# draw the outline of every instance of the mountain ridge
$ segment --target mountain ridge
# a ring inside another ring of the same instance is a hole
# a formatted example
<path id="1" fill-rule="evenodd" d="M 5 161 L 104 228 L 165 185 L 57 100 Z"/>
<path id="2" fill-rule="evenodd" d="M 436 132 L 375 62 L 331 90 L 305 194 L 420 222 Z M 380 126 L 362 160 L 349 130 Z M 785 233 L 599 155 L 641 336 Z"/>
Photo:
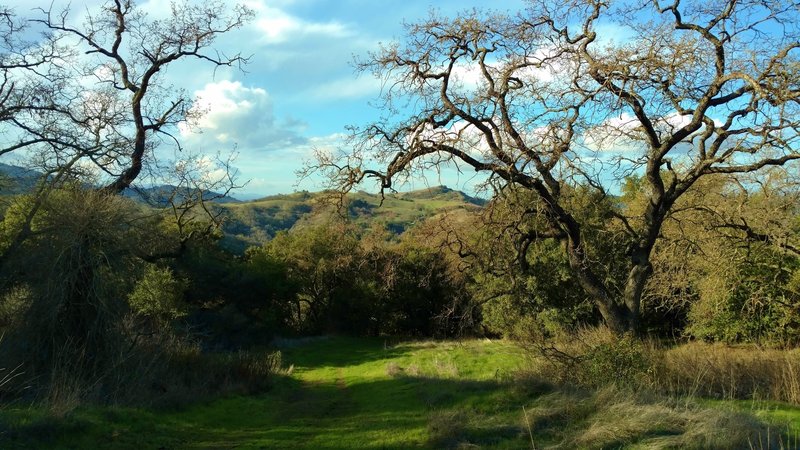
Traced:
<path id="1" fill-rule="evenodd" d="M 426 219 L 445 212 L 460 211 L 477 211 L 485 205 L 487 201 L 444 186 L 435 187 L 406 192 L 381 194 L 359 191 L 347 194 L 344 200 L 329 191 L 311 192 L 301 191 L 289 194 L 273 195 L 250 201 L 220 205 L 226 218 L 223 227 L 224 234 L 223 245 L 230 250 L 240 253 L 249 246 L 262 244 L 275 236 L 278 232 L 291 230 L 296 227 L 322 225 L 335 214 L 344 214 L 354 225 L 365 229 L 376 226 L 382 227 L 391 234 L 398 235 Z"/>
<path id="2" fill-rule="evenodd" d="M 383 197 L 377 193 L 359 191 L 346 194 L 343 203 L 341 197 L 330 191 L 300 191 L 287 194 L 270 195 L 253 200 L 242 200 L 212 192 L 203 192 L 204 197 L 225 217 L 222 227 L 223 234 L 222 247 L 241 254 L 246 248 L 263 244 L 273 238 L 278 232 L 288 231 L 296 227 L 324 225 L 331 217 L 344 213 L 353 224 L 364 229 L 380 226 L 393 235 L 398 236 L 418 223 L 439 214 L 455 211 L 476 211 L 484 206 L 488 201 L 442 185 L 409 191 L 386 193 Z M 158 207 L 167 205 L 170 197 L 196 195 L 188 189 L 184 191 L 170 184 L 145 187 L 136 187 L 126 190 L 123 195 L 135 201 Z M 41 177 L 41 173 L 16 166 L 0 163 L 0 174 L 15 181 L 10 188 L 2 186 L 1 194 L 12 195 L 30 192 Z"/>

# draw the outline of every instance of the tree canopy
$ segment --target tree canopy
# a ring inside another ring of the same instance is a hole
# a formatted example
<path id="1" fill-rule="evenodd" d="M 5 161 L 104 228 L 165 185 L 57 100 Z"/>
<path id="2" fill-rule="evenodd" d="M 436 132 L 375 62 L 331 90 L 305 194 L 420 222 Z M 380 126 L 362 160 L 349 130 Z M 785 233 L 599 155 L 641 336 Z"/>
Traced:
<path id="1" fill-rule="evenodd" d="M 77 26 L 69 10 L 35 9 L 33 18 L 19 19 L 8 9 L 0 9 L 0 46 L 0 119 L 4 139 L 0 146 L 0 155 L 16 154 L 43 175 L 17 234 L 0 255 L 18 248 L 31 232 L 30 224 L 51 189 L 77 181 L 95 186 L 110 194 L 120 194 L 144 174 L 153 182 L 172 183 L 180 188 L 169 197 L 179 224 L 189 218 L 185 212 L 204 200 L 204 193 L 214 188 L 227 192 L 235 185 L 227 158 L 213 159 L 190 151 L 174 162 L 155 150 L 166 141 L 181 149 L 180 141 L 173 135 L 179 125 L 189 123 L 201 113 L 184 89 L 165 83 L 164 70 L 182 60 L 197 59 L 212 66 L 239 66 L 248 60 L 240 54 L 226 55 L 213 47 L 218 36 L 240 27 L 253 17 L 253 12 L 244 6 L 215 1 L 196 5 L 185 2 L 173 4 L 167 17 L 161 20 L 150 17 L 133 0 L 110 0 L 95 12 L 88 11 L 83 22 Z M 222 167 L 229 176 L 212 181 L 200 174 Z M 35 32 L 42 33 L 38 39 L 28 41 L 23 38 Z M 190 195 L 196 189 L 201 195 Z"/>
<path id="2" fill-rule="evenodd" d="M 533 0 L 524 11 L 511 15 L 475 11 L 452 20 L 432 14 L 427 20 L 409 25 L 404 42 L 388 45 L 359 62 L 359 67 L 386 80 L 386 117 L 353 131 L 354 150 L 342 155 L 322 155 L 319 165 L 330 175 L 335 186 L 346 191 L 367 178 L 377 178 L 383 191 L 410 174 L 456 162 L 459 167 L 486 173 L 496 193 L 522 188 L 536 197 L 521 210 L 541 218 L 538 228 L 520 239 L 555 239 L 563 244 L 572 272 L 610 327 L 618 331 L 638 329 L 642 292 L 652 272 L 651 258 L 665 221 L 674 213 L 676 202 L 703 178 L 725 174 L 734 176 L 790 164 L 799 158 L 800 94 L 800 46 L 796 4 L 777 1 L 716 0 L 711 2 L 651 1 L 605 2 L 592 0 L 555 2 Z M 577 186 L 589 187 L 605 197 L 614 195 L 625 176 L 639 174 L 645 205 L 634 213 L 611 207 L 625 243 L 612 250 L 627 262 L 622 281 L 602 277 L 602 262 L 591 259 L 586 238 L 587 226 L 571 197 Z"/>

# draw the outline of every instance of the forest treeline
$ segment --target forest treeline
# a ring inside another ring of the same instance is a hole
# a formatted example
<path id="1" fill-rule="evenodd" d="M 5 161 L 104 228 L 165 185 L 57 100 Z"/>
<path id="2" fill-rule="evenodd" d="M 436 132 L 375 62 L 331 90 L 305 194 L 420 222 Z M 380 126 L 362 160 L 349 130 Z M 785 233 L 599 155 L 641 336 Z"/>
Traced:
<path id="1" fill-rule="evenodd" d="M 348 221 L 347 212 L 280 232 L 265 244 L 248 248 L 242 256 L 221 248 L 221 232 L 199 233 L 197 238 L 183 241 L 174 217 L 139 202 L 74 185 L 52 192 L 32 223 L 33 237 L 3 266 L 1 323 L 3 330 L 3 361 L 19 370 L 2 386 L 10 392 L 29 395 L 37 385 L 50 395 L 63 395 L 50 377 L 72 382 L 85 395 L 85 383 L 94 385 L 101 398 L 122 387 L 107 378 L 133 372 L 143 379 L 162 376 L 160 364 L 175 364 L 175 352 L 197 356 L 264 346 L 276 337 L 340 334 L 363 336 L 426 337 L 503 336 L 534 343 L 602 323 L 602 316 L 574 278 L 560 243 L 554 239 L 535 239 L 537 217 L 521 213 L 536 203 L 525 191 L 505 190 L 482 209 L 452 209 L 430 217 L 398 236 L 381 224 Z M 698 186 L 677 206 L 654 253 L 654 273 L 645 289 L 640 333 L 663 338 L 692 339 L 715 342 L 794 346 L 800 338 L 800 258 L 794 245 L 800 231 L 796 185 L 783 171 L 773 170 L 765 180 L 744 184 L 720 176 Z M 615 215 L 643 208 L 642 183 L 632 176 L 619 196 L 601 197 L 578 185 L 567 194 L 592 226 L 586 234 L 589 256 L 610 284 L 624 284 L 624 262 L 607 258 L 628 244 Z M 3 246 L 7 246 L 32 195 L 7 196 L 2 225 Z M 212 226 L 198 215 L 195 231 Z"/>
<path id="2" fill-rule="evenodd" d="M 243 4 L 231 8 L 223 2 L 181 3 L 156 21 L 129 0 L 112 0 L 75 23 L 67 10 L 37 9 L 29 19 L 0 6 L 0 122 L 5 136 L 0 155 L 13 155 L 41 177 L 21 191 L 4 191 L 0 232 L 0 398 L 35 399 L 66 408 L 84 400 L 104 402 L 160 402 L 263 389 L 272 374 L 282 371 L 279 355 L 262 351 L 275 337 L 329 334 L 407 337 L 501 336 L 517 339 L 556 367 L 548 378 L 590 384 L 646 381 L 667 391 L 697 377 L 687 371 L 678 383 L 649 377 L 683 366 L 650 358 L 644 337 L 791 347 L 800 341 L 800 193 L 797 171 L 800 137 L 799 36 L 796 7 L 779 2 L 719 0 L 710 5 L 653 2 L 533 1 L 515 15 L 471 10 L 453 18 L 431 16 L 407 27 L 402 42 L 384 46 L 356 63 L 357 69 L 391 82 L 380 94 L 385 113 L 370 124 L 352 127 L 343 148 L 316 154 L 299 175 L 326 183 L 338 212 L 276 233 L 276 222 L 258 231 L 243 223 L 235 233 L 259 232 L 259 240 L 238 239 L 239 247 L 270 238 L 235 255 L 222 247 L 226 209 L 214 204 L 239 188 L 232 155 L 182 147 L 176 136 L 204 113 L 183 89 L 170 85 L 165 70 L 190 59 L 213 68 L 240 67 L 249 57 L 219 50 L 216 39 L 250 23 L 257 13 Z M 346 195 L 370 179 L 382 198 L 401 182 L 454 166 L 476 172 L 490 200 L 485 204 L 440 212 L 407 228 L 349 220 L 373 207 Z M 793 359 L 766 381 L 747 381 L 743 396 L 769 391 L 774 399 L 800 400 Z M 158 201 L 150 206 L 122 195 L 138 187 L 157 186 Z M 639 39 L 619 42 L 605 38 L 609 22 Z M 592 344 L 585 327 L 607 327 Z"/>

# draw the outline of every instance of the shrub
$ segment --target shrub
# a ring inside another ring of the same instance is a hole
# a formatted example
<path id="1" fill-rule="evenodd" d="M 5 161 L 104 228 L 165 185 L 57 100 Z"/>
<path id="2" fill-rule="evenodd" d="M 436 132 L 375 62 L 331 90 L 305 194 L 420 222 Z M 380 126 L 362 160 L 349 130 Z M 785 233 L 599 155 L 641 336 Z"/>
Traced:
<path id="1" fill-rule="evenodd" d="M 132 267 L 135 242 L 132 238 L 131 218 L 137 207 L 126 199 L 73 187 L 51 192 L 49 196 L 41 199 L 41 207 L 31 224 L 32 235 L 17 252 L 11 254 L 2 274 L 11 288 L 3 297 L 3 311 L 14 316 L 5 319 L 7 339 L 2 344 L 2 359 L 15 365 L 22 364 L 28 381 L 36 380 L 33 391 L 60 404 L 72 404 L 79 392 L 88 389 L 124 360 L 131 345 L 123 320 L 129 310 L 125 299 L 135 277 Z M 26 198 L 20 198 L 5 217 L 3 224 L 6 231 L 19 227 L 19 217 L 26 208 Z"/>
<path id="2" fill-rule="evenodd" d="M 526 343 L 538 362 L 535 370 L 543 377 L 559 383 L 566 383 L 595 388 L 610 385 L 625 387 L 637 387 L 648 384 L 654 372 L 658 358 L 656 349 L 650 344 L 643 341 L 632 335 L 618 336 L 606 328 L 582 328 L 573 333 L 560 333 L 556 338 L 546 338 L 540 337 Z"/>
<path id="3" fill-rule="evenodd" d="M 152 264 L 147 264 L 142 277 L 136 284 L 133 290 L 128 297 L 129 304 L 134 313 L 161 321 L 166 322 L 186 315 L 186 309 L 183 300 L 186 283 L 175 278 L 172 271 L 168 268 L 161 268 Z"/>
<path id="4" fill-rule="evenodd" d="M 11 287 L 4 295 L 0 296 L 0 329 L 4 330 L 8 330 L 20 325 L 20 322 L 24 316 L 26 311 L 32 301 L 31 294 L 31 290 L 26 284 Z"/>
<path id="5" fill-rule="evenodd" d="M 760 252 L 754 250 L 742 261 L 735 260 L 727 270 L 714 269 L 698 282 L 700 296 L 691 306 L 688 313 L 689 325 L 686 330 L 688 334 L 705 340 L 730 343 L 751 342 L 793 344 L 800 342 L 800 310 L 797 305 L 800 300 L 799 292 L 793 284 L 800 276 L 792 274 L 792 268 L 798 264 L 797 258 L 781 257 L 762 248 Z M 799 275 L 800 269 L 794 269 Z"/>
<path id="6" fill-rule="evenodd" d="M 169 245 L 176 243 L 158 220 L 149 220 L 138 205 L 124 198 L 78 187 L 58 189 L 43 199 L 32 226 L 32 236 L 10 258 L 0 275 L 0 325 L 6 337 L 0 344 L 0 362 L 19 375 L 6 379 L 0 371 L 0 394 L 9 397 L 24 391 L 31 400 L 40 400 L 58 415 L 66 414 L 84 401 L 95 403 L 159 403 L 169 398 L 194 399 L 206 394 L 263 389 L 281 362 L 278 356 L 236 354 L 229 357 L 201 354 L 199 344 L 180 332 L 174 321 L 188 312 L 183 300 L 188 283 L 170 269 L 143 261 L 173 254 Z M 0 240 L 16 227 L 24 205 L 18 203 L 5 217 L 0 228 Z"/>

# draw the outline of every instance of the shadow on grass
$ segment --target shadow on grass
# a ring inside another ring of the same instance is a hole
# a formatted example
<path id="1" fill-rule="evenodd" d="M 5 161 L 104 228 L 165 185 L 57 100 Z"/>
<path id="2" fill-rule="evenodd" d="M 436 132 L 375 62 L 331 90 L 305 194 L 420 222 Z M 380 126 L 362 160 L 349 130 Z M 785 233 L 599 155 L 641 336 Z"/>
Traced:
<path id="1" fill-rule="evenodd" d="M 233 400 L 217 408 L 218 413 L 192 416 L 193 438 L 185 442 L 186 448 L 221 448 L 238 443 L 248 447 L 336 449 L 361 448 L 380 449 L 419 448 L 438 448 L 449 447 L 451 443 L 468 441 L 473 444 L 496 443 L 498 439 L 510 439 L 517 442 L 522 436 L 522 430 L 517 427 L 487 425 L 480 423 L 461 424 L 460 435 L 431 441 L 431 418 L 440 412 L 455 408 L 474 409 L 475 405 L 495 403 L 486 400 L 508 389 L 500 383 L 489 381 L 468 381 L 430 378 L 400 377 L 353 384 L 346 386 L 334 383 L 302 383 L 292 379 L 282 380 L 276 391 L 256 401 L 244 398 Z"/>
<path id="2" fill-rule="evenodd" d="M 83 424 L 80 428 L 60 427 L 48 432 L 46 436 L 37 436 L 34 429 L 20 423 L 13 434 L 0 439 L 1 448 L 93 448 L 128 449 L 149 448 L 172 449 L 276 448 L 341 449 L 359 448 L 366 449 L 443 448 L 467 441 L 477 444 L 495 443 L 499 439 L 517 441 L 522 434 L 520 429 L 505 425 L 497 426 L 478 423 L 460 424 L 456 435 L 437 435 L 432 439 L 431 419 L 441 412 L 453 408 L 474 409 L 474 405 L 489 404 L 488 400 L 507 388 L 500 383 L 429 378 L 400 377 L 344 385 L 340 383 L 308 383 L 289 377 L 281 377 L 270 392 L 259 396 L 229 398 L 175 412 L 156 412 L 133 409 L 120 409 L 111 414 L 108 409 L 78 411 L 72 420 Z"/>
<path id="3" fill-rule="evenodd" d="M 411 349 L 392 345 L 393 340 L 389 338 L 328 337 L 324 336 L 311 339 L 287 340 L 278 341 L 276 346 L 284 355 L 284 361 L 290 362 L 296 366 L 312 369 L 322 367 L 342 367 L 353 366 L 376 361 L 401 357 L 409 353 Z"/>
<path id="4" fill-rule="evenodd" d="M 238 448 L 325 449 L 488 448 L 530 448 L 534 439 L 537 446 L 565 443 L 566 447 L 615 448 L 633 444 L 688 443 L 682 434 L 699 439 L 703 436 L 690 433 L 691 423 L 706 423 L 702 411 L 674 407 L 669 402 L 634 398 L 626 391 L 588 391 L 557 388 L 545 383 L 484 381 L 404 375 L 346 383 L 341 381 L 310 382 L 287 376 L 278 377 L 270 391 L 262 395 L 227 398 L 172 412 L 105 408 L 79 410 L 69 420 L 79 427 L 44 423 L 21 424 L 14 433 L 0 440 L 0 448 L 218 449 Z M 735 448 L 737 441 L 723 440 L 710 448 Z M 674 418 L 669 422 L 659 422 L 664 413 Z M 737 417 L 719 414 L 720 419 Z"/>
<path id="5" fill-rule="evenodd" d="M 643 445 L 672 443 L 679 446 L 712 434 L 708 447 L 734 448 L 750 437 L 770 436 L 770 430 L 751 418 L 681 406 L 667 399 L 638 398 L 629 392 L 614 389 L 594 391 L 556 387 L 540 380 L 505 377 L 498 371 L 493 379 L 479 380 L 504 364 L 496 346 L 485 352 L 432 344 L 436 351 L 422 355 L 417 352 L 422 344 L 395 346 L 383 339 L 362 339 L 337 337 L 286 341 L 280 344 L 285 364 L 293 363 L 297 370 L 293 376 L 276 376 L 269 391 L 260 395 L 233 397 L 213 401 L 198 399 L 198 404 L 179 410 L 147 410 L 131 408 L 81 407 L 62 422 L 49 421 L 35 414 L 11 416 L 0 410 L 0 419 L 13 426 L 0 433 L 0 448 L 212 449 L 241 448 L 317 449 L 526 448 L 553 445 L 607 448 L 639 443 Z M 730 440 L 726 435 L 736 431 L 746 439 Z"/>

